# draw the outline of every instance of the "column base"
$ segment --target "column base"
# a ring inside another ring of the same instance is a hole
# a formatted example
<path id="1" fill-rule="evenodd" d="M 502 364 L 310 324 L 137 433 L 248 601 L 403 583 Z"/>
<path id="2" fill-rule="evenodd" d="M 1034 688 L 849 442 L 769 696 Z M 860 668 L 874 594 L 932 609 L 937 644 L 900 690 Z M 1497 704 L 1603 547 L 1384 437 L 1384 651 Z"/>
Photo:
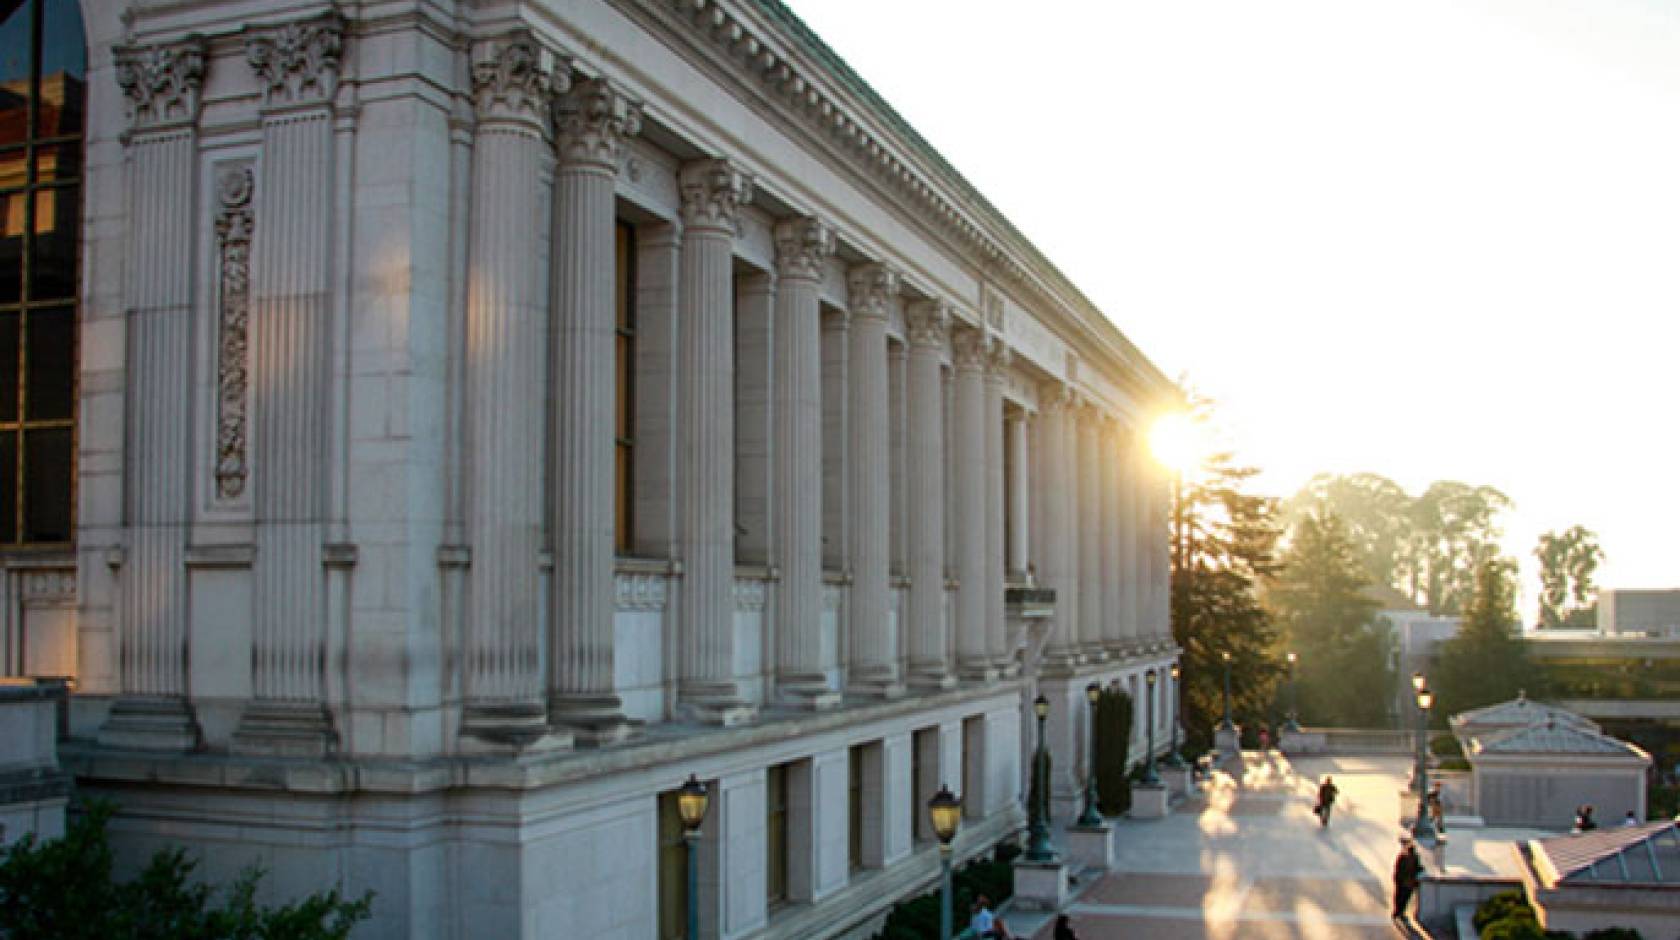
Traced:
<path id="1" fill-rule="evenodd" d="M 908 686 L 914 690 L 924 692 L 941 691 L 953 688 L 957 685 L 957 678 L 947 671 L 942 664 L 921 668 L 911 667 Z"/>
<path id="2" fill-rule="evenodd" d="M 1097 663 L 1109 661 L 1110 655 L 1109 650 L 1104 646 L 1098 645 L 1094 645 L 1085 648 L 1081 653 L 1081 658 L 1088 663 Z"/>
<path id="3" fill-rule="evenodd" d="M 122 696 L 114 703 L 107 719 L 96 735 L 100 746 L 124 749 L 151 751 L 180 752 L 197 750 L 203 737 L 190 704 L 182 697 L 158 697 Z"/>
<path id="4" fill-rule="evenodd" d="M 902 698 L 906 693 L 906 686 L 894 675 L 882 675 L 880 676 L 861 676 L 848 682 L 846 694 L 860 698 L 878 700 L 891 700 Z"/>
<path id="5" fill-rule="evenodd" d="M 1014 885 L 1013 904 L 1024 910 L 1057 912 L 1067 903 L 1069 891 L 1066 865 L 1059 861 L 1047 862 L 1030 862 L 1020 858 L 1013 863 Z"/>
<path id="6" fill-rule="evenodd" d="M 1129 815 L 1137 819 L 1156 819 L 1164 817 L 1169 814 L 1170 794 L 1167 786 L 1160 784 L 1138 784 L 1133 787 L 1133 800 Z"/>
<path id="7" fill-rule="evenodd" d="M 692 683 L 679 688 L 679 709 L 695 721 L 704 724 L 725 727 L 732 727 L 748 723 L 757 717 L 757 707 L 743 697 L 734 682 L 718 683 Z"/>
<path id="8" fill-rule="evenodd" d="M 1106 823 L 1093 827 L 1071 826 L 1066 830 L 1067 860 L 1082 869 L 1091 868 L 1108 869 L 1113 867 L 1114 829 L 1110 824 Z"/>
<path id="9" fill-rule="evenodd" d="M 634 737 L 639 733 L 642 723 L 622 714 L 622 701 L 615 695 L 550 695 L 548 720 L 569 734 L 574 744 L 581 747 L 601 747 L 621 743 Z"/>
<path id="10" fill-rule="evenodd" d="M 469 703 L 464 709 L 458 748 L 464 753 L 514 756 L 543 753 L 571 749 L 573 742 L 571 735 L 563 731 L 557 732 L 549 727 L 547 712 L 540 702 Z"/>
<path id="11" fill-rule="evenodd" d="M 963 682 L 974 684 L 980 684 L 994 682 L 999 676 L 999 670 L 993 663 L 987 660 L 973 660 L 959 664 L 959 675 Z"/>
<path id="12" fill-rule="evenodd" d="M 336 748 L 338 738 L 325 707 L 319 703 L 272 700 L 253 700 L 246 708 L 228 748 L 235 755 L 322 758 Z"/>
<path id="13" fill-rule="evenodd" d="M 843 702 L 843 694 L 829 687 L 826 677 L 821 675 L 790 676 L 781 680 L 777 686 L 780 703 L 795 709 L 809 711 L 824 711 L 839 707 Z"/>
<path id="14" fill-rule="evenodd" d="M 1067 678 L 1074 675 L 1081 660 L 1076 651 L 1063 649 L 1047 652 L 1040 664 L 1039 671 L 1040 676 L 1050 678 Z"/>

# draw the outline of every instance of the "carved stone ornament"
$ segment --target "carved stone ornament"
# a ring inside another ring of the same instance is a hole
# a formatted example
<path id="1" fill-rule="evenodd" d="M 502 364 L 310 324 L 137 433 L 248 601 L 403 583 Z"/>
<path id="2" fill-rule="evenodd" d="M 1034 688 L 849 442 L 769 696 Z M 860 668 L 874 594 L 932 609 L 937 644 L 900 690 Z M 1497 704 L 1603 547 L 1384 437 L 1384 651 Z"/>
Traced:
<path id="1" fill-rule="evenodd" d="M 328 13 L 321 16 L 271 27 L 246 27 L 246 59 L 263 85 L 266 105 L 330 103 L 335 96 L 340 77 L 344 40 L 344 20 L 336 13 Z"/>
<path id="2" fill-rule="evenodd" d="M 835 251 L 836 241 L 833 229 L 816 217 L 807 217 L 777 223 L 774 230 L 777 275 L 782 278 L 797 278 L 820 281 L 824 265 Z"/>
<path id="3" fill-rule="evenodd" d="M 1001 382 L 1005 374 L 1013 362 L 1013 352 L 1007 344 L 998 340 L 994 340 L 991 345 L 990 353 L 986 361 L 987 375 L 988 379 Z"/>
<path id="4" fill-rule="evenodd" d="M 1004 327 L 1004 307 L 1002 295 L 992 288 L 987 287 L 982 290 L 982 299 L 981 303 L 982 317 L 986 325 L 994 331 L 1002 331 Z"/>
<path id="5" fill-rule="evenodd" d="M 884 264 L 872 263 L 853 267 L 848 272 L 848 304 L 851 315 L 855 317 L 872 317 L 884 319 L 888 316 L 891 302 L 899 292 L 900 285 L 898 272 Z"/>
<path id="6" fill-rule="evenodd" d="M 993 341 L 983 330 L 974 328 L 966 328 L 954 331 L 951 339 L 954 365 L 957 370 L 975 372 L 984 370 L 990 357 Z"/>
<path id="7" fill-rule="evenodd" d="M 117 47 L 113 50 L 116 79 L 124 96 L 127 113 L 132 126 L 136 128 L 195 122 L 199 114 L 202 86 L 206 65 L 206 43 L 203 37 L 195 34 L 178 43 L 146 46 Z"/>
<path id="8" fill-rule="evenodd" d="M 553 109 L 558 155 L 562 165 L 591 165 L 604 167 L 616 172 L 627 140 L 641 131 L 641 105 L 608 80 L 600 77 L 577 82 L 564 94 L 556 98 Z"/>
<path id="9" fill-rule="evenodd" d="M 250 243 L 254 218 L 251 206 L 253 175 L 250 167 L 239 167 L 223 172 L 217 182 L 218 209 L 215 224 L 218 249 L 219 336 L 217 360 L 217 446 L 215 476 L 218 499 L 237 499 L 244 493 L 248 476 L 247 439 L 249 292 Z"/>
<path id="10" fill-rule="evenodd" d="M 527 34 L 520 33 L 504 39 L 479 43 L 473 50 L 472 80 L 475 104 L 480 117 L 508 118 L 529 120 L 546 129 L 551 116 L 553 95 L 565 91 L 569 84 L 569 74 L 564 70 L 555 70 L 555 55 L 541 47 Z"/>
<path id="11" fill-rule="evenodd" d="M 1052 380 L 1041 385 L 1038 396 L 1041 412 L 1046 414 L 1058 411 L 1069 411 L 1077 405 L 1078 397 L 1074 389 L 1065 383 L 1057 380 Z"/>
<path id="12" fill-rule="evenodd" d="M 739 207 L 751 199 L 753 184 L 751 177 L 734 167 L 728 160 L 719 158 L 698 161 L 684 166 L 679 175 L 682 220 L 685 227 L 719 229 L 734 233 L 737 227 Z"/>
<path id="13" fill-rule="evenodd" d="M 913 347 L 941 349 L 945 346 L 948 337 L 951 318 L 949 304 L 938 300 L 929 300 L 911 304 L 906 312 L 906 322 L 909 344 Z"/>

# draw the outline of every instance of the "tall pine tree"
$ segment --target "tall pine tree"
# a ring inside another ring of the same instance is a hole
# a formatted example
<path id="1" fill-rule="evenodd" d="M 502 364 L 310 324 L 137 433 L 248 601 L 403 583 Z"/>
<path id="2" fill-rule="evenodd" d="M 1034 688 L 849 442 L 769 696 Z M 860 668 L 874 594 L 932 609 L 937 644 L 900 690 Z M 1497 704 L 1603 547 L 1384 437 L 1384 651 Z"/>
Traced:
<path id="1" fill-rule="evenodd" d="M 1457 635 L 1441 645 L 1429 682 L 1437 695 L 1436 724 L 1443 723 L 1448 715 L 1515 698 L 1520 690 L 1533 697 L 1544 693 L 1541 674 L 1528 657 L 1527 644 L 1517 633 L 1517 615 L 1515 605 L 1515 563 L 1506 557 L 1486 560 L 1476 569 L 1474 587 Z"/>

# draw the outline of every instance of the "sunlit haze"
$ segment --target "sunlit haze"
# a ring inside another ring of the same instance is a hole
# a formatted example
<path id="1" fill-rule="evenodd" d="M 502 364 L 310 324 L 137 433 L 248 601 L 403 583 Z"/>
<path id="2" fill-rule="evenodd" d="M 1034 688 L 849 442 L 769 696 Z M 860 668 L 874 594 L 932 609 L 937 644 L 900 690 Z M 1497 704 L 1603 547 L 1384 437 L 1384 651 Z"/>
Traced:
<path id="1" fill-rule="evenodd" d="M 1581 523 L 1599 534 L 1608 556 L 1597 580 L 1605 587 L 1680 586 L 1670 547 L 1676 516 L 1666 495 L 1676 462 L 1671 406 L 1680 398 L 1680 5 L 1626 0 L 1395 0 L 1385 3 L 1314 0 L 1166 2 L 791 0 L 800 15 L 1031 239 L 1166 372 L 1216 400 L 1240 458 L 1261 468 L 1260 488 L 1286 496 L 1318 471 L 1384 473 L 1415 494 L 1437 478 L 1497 486 L 1517 503 L 1507 522 L 1507 550 L 1524 562 L 1524 594 L 1534 594 L 1532 549 L 1539 531 Z"/>

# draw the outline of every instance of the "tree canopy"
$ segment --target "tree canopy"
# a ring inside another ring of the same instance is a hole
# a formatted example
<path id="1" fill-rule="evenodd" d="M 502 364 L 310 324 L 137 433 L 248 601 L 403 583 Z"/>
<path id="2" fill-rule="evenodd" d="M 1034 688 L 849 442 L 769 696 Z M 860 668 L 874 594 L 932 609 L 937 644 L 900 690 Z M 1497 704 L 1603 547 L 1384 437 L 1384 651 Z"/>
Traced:
<path id="1" fill-rule="evenodd" d="M 1437 696 L 1437 717 L 1516 698 L 1521 690 L 1533 695 L 1543 694 L 1542 675 L 1529 658 L 1526 643 L 1519 635 L 1515 599 L 1515 566 L 1509 559 L 1488 559 L 1476 568 L 1473 591 L 1458 633 L 1441 645 L 1429 682 Z"/>
<path id="2" fill-rule="evenodd" d="M 1596 624 L 1596 588 L 1593 575 L 1605 556 L 1595 533 L 1576 524 L 1561 533 L 1548 531 L 1540 535 L 1534 553 L 1540 565 L 1539 627 L 1544 628 L 1574 627 L 1583 629 Z"/>

